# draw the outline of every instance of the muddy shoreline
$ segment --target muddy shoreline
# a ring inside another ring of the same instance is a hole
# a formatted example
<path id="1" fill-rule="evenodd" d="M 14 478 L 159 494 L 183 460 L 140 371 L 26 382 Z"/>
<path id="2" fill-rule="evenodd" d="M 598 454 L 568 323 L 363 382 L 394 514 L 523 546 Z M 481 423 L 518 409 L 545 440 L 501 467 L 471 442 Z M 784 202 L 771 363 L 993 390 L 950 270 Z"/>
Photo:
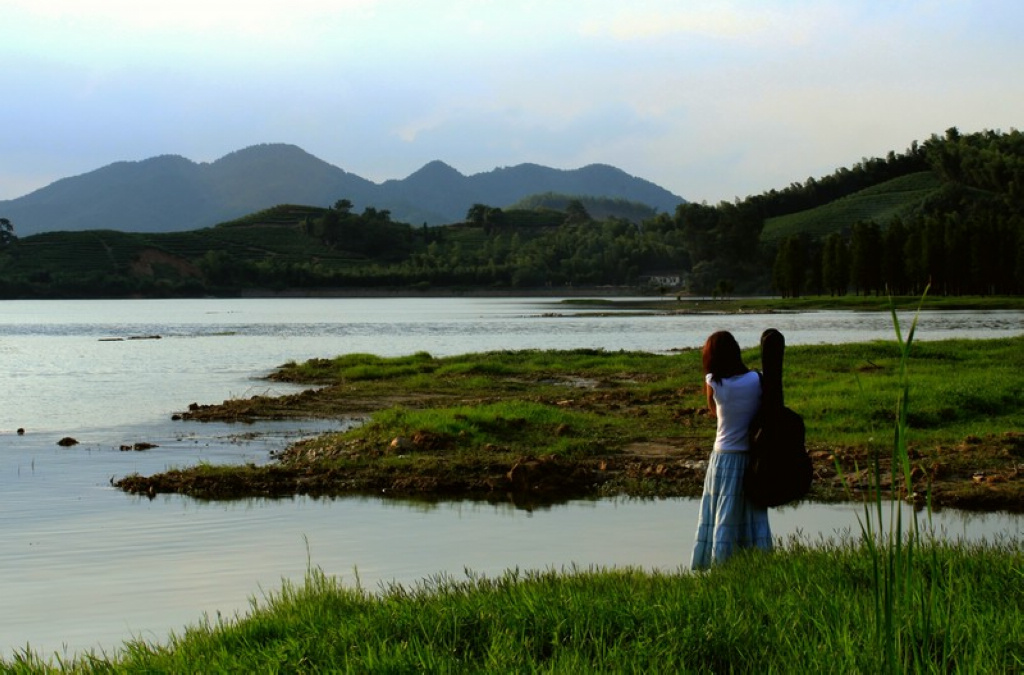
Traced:
<path id="1" fill-rule="evenodd" d="M 497 444 L 466 454 L 458 437 L 428 432 L 350 439 L 333 434 L 292 444 L 264 466 L 184 468 L 147 476 L 134 474 L 112 481 L 117 488 L 136 495 L 181 494 L 204 500 L 226 500 L 250 498 L 373 496 L 434 501 L 463 499 L 513 503 L 527 507 L 557 504 L 576 499 L 617 496 L 645 498 L 701 496 L 711 439 L 707 431 L 712 425 L 705 408 L 678 408 L 672 413 L 681 429 L 706 431 L 629 443 L 618 449 L 578 456 L 520 452 Z M 898 478 L 897 496 L 916 505 L 977 511 L 1024 512 L 1024 433 L 1011 431 L 970 438 L 956 447 L 932 448 L 926 453 L 910 450 L 912 485 L 909 495 Z M 244 423 L 261 419 L 299 418 L 329 407 L 331 416 L 364 418 L 385 407 L 440 405 L 439 399 L 409 394 L 389 399 L 346 396 L 335 387 L 323 387 L 281 397 L 255 397 L 208 405 L 193 404 L 175 417 L 186 423 L 213 421 Z M 872 468 L 875 458 L 871 449 L 819 443 L 807 444 L 816 474 L 807 500 L 828 503 L 873 499 L 879 484 L 884 498 L 891 496 L 891 465 L 888 457 L 879 457 L 877 477 Z M 624 401 L 635 406 L 624 414 L 644 417 L 646 401 L 606 395 L 602 412 L 622 415 Z M 950 457 L 967 453 L 982 457 L 969 469 L 955 468 Z M 553 434 L 572 433 L 569 429 L 554 429 Z"/>
<path id="2" fill-rule="evenodd" d="M 391 359 L 358 353 L 284 366 L 268 378 L 311 386 L 299 393 L 231 399 L 216 405 L 193 404 L 174 416 L 184 424 L 292 419 L 361 420 L 353 429 L 298 441 L 260 466 L 199 466 L 172 470 L 150 476 L 128 475 L 112 481 L 119 490 L 138 495 L 180 494 L 206 500 L 360 495 L 435 500 L 473 499 L 532 504 L 600 497 L 699 497 L 716 429 L 699 386 L 693 382 L 699 354 L 691 351 L 672 356 L 578 349 L 568 352 L 500 352 L 435 358 L 425 352 Z M 963 437 L 940 435 L 908 447 L 909 489 L 900 466 L 894 481 L 890 450 L 863 435 L 863 446 L 831 440 L 822 431 L 809 434 L 807 447 L 815 471 L 809 500 L 823 502 L 859 501 L 881 492 L 919 505 L 970 510 L 1024 512 L 1024 431 L 1010 430 Z M 862 378 L 887 378 L 882 354 L 873 354 L 869 369 L 854 358 L 842 366 Z M 951 412 L 944 408 L 931 418 L 924 409 L 922 420 L 941 425 Z M 1014 389 L 1005 403 L 1008 411 L 1017 411 Z M 868 406 L 867 413 L 889 417 L 891 412 Z M 993 348 L 1015 348 L 1015 343 L 992 341 Z M 974 342 L 967 354 L 983 350 Z M 944 353 L 938 368 L 950 360 Z"/>

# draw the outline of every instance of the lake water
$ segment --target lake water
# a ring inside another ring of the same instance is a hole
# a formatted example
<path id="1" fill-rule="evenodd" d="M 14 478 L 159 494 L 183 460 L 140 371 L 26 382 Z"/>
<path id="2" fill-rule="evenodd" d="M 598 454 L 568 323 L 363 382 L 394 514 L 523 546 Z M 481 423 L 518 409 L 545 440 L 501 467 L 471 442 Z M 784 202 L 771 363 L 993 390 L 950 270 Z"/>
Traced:
<path id="1" fill-rule="evenodd" d="M 694 500 L 597 500 L 526 512 L 507 504 L 449 503 L 434 505 L 373 499 L 296 499 L 209 503 L 176 496 L 140 499 L 110 488 L 110 479 L 134 472 L 147 474 L 199 462 L 262 462 L 293 439 L 341 426 L 342 421 L 238 425 L 173 422 L 170 416 L 192 402 L 215 403 L 228 398 L 290 391 L 260 378 L 284 362 L 360 351 L 388 356 L 426 351 L 436 356 L 498 349 L 585 348 L 663 352 L 701 345 L 710 331 L 730 329 L 743 346 L 755 346 L 764 327 L 780 328 L 790 345 L 894 339 L 888 313 L 817 312 L 764 315 L 601 315 L 575 310 L 552 299 L 481 298 L 293 299 L 0 302 L 0 654 L 6 657 L 29 644 L 41 654 L 80 652 L 92 648 L 111 650 L 133 635 L 160 642 L 203 618 L 245 613 L 252 598 L 280 589 L 282 579 L 301 580 L 309 564 L 371 590 L 393 581 L 410 584 L 434 575 L 501 574 L 503 570 L 625 566 L 672 571 L 687 563 L 697 514 Z M 925 312 L 919 323 L 917 339 L 1024 335 L 1024 312 Z M 777 536 L 829 537 L 857 531 L 858 506 L 807 505 L 771 512 Z M 946 536 L 973 539 L 1021 535 L 1021 519 L 1007 514 L 975 515 L 946 511 L 935 520 Z M 143 453 L 119 449 L 140 441 L 159 446 Z M 70 449 L 56 445 L 64 435 L 81 442 Z"/>

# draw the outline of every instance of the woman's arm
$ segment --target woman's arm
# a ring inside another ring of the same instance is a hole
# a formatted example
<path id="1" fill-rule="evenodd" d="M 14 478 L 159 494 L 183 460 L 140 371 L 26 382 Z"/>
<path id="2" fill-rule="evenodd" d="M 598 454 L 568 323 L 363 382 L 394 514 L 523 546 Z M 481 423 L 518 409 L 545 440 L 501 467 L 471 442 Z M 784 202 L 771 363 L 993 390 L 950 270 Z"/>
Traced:
<path id="1" fill-rule="evenodd" d="M 717 417 L 717 407 L 714 398 L 714 391 L 709 383 L 705 383 L 706 395 L 708 404 L 709 414 L 712 417 Z"/>

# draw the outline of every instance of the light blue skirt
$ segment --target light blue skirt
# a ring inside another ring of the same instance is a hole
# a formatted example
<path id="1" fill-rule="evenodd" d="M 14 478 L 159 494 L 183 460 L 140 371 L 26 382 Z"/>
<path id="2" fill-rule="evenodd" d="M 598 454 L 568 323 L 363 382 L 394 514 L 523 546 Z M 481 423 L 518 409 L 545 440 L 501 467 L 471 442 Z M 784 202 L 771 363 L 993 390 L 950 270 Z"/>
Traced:
<path id="1" fill-rule="evenodd" d="M 738 549 L 755 547 L 767 551 L 772 550 L 772 539 L 767 509 L 755 507 L 746 500 L 742 487 L 743 476 L 749 457 L 747 453 L 730 453 L 712 452 L 710 458 L 703 491 L 696 534 L 696 541 L 691 561 L 691 568 L 696 570 L 709 568 L 713 564 L 724 562 Z"/>

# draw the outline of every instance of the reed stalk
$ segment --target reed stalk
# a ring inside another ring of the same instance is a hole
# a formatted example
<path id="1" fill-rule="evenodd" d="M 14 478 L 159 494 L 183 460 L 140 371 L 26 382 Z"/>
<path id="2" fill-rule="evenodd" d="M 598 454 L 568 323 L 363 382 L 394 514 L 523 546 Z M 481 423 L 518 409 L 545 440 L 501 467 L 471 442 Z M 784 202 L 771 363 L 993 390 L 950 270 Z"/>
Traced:
<path id="1" fill-rule="evenodd" d="M 951 654 L 947 628 L 951 613 L 951 595 L 940 593 L 938 586 L 945 578 L 934 547 L 921 547 L 931 528 L 931 507 L 930 490 L 922 497 L 914 493 L 909 447 L 911 386 L 909 370 L 911 349 L 927 288 L 904 338 L 895 304 L 890 302 L 890 310 L 899 350 L 898 389 L 888 483 L 890 487 L 888 499 L 884 498 L 881 451 L 876 449 L 873 459 L 873 487 L 864 503 L 864 518 L 858 518 L 863 545 L 871 560 L 874 613 L 874 641 L 880 670 L 893 673 L 932 667 L 949 661 Z M 923 503 L 928 527 L 923 530 L 919 510 L 915 508 L 909 524 L 904 524 L 903 511 L 904 498 Z M 947 597 L 946 607 L 940 607 L 940 597 Z M 921 554 L 930 549 L 931 555 Z"/>

